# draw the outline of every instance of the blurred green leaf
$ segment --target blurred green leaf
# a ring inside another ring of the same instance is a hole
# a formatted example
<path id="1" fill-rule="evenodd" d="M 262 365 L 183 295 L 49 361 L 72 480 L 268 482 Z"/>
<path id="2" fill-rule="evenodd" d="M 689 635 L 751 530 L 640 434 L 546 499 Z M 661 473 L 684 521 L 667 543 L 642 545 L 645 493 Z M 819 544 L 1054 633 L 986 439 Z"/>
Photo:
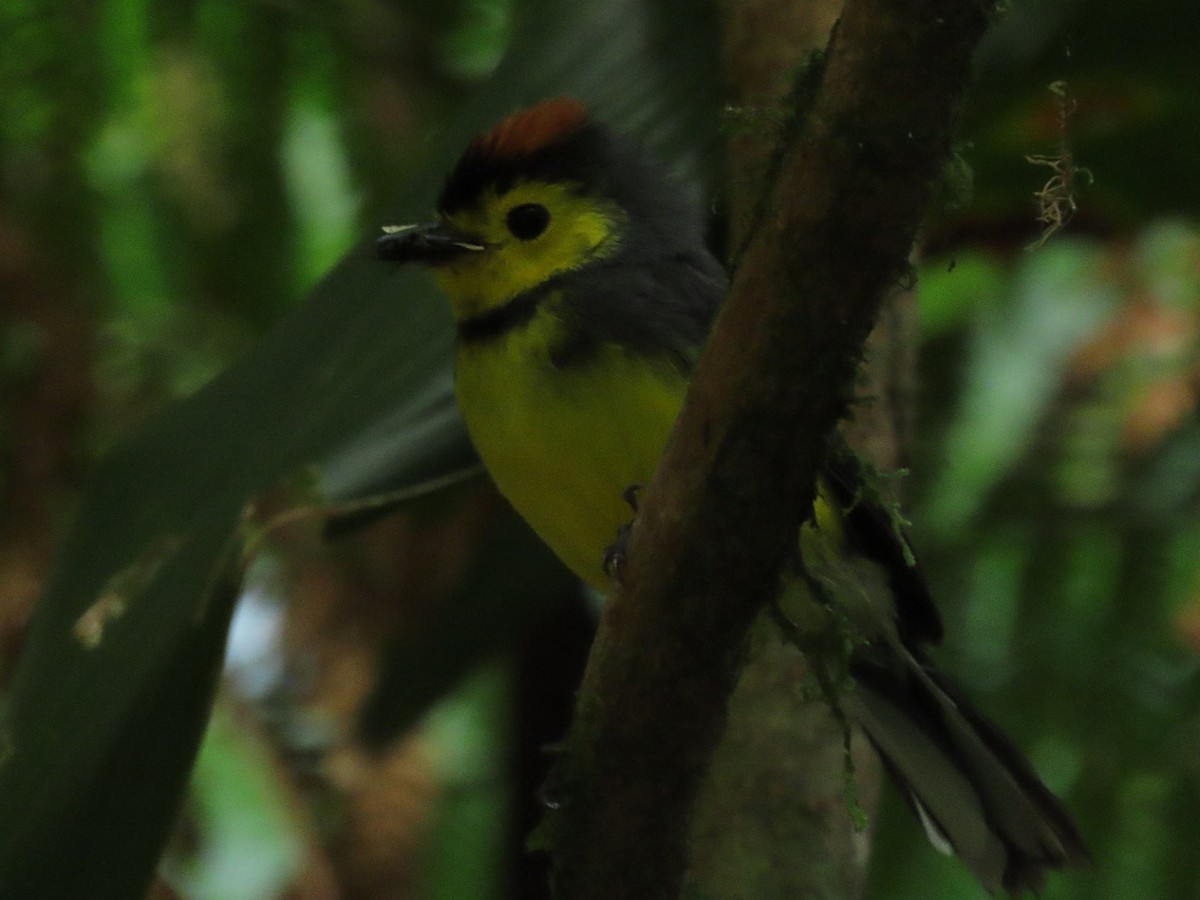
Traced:
<path id="1" fill-rule="evenodd" d="M 301 245 L 299 256 L 312 268 L 299 273 L 299 282 L 305 286 L 311 284 L 337 260 L 345 246 L 354 240 L 357 200 L 350 185 L 346 162 L 337 131 L 337 123 L 331 111 L 297 100 L 293 105 L 282 151 L 289 190 L 295 210 Z"/>
<path id="2" fill-rule="evenodd" d="M 922 264 L 919 281 L 919 322 L 922 341 L 931 341 L 964 327 L 981 308 L 994 307 L 999 301 L 1005 286 L 1006 272 L 1000 261 L 987 254 L 978 252 L 968 252 L 957 256 L 948 261 L 937 257 Z"/>
<path id="3" fill-rule="evenodd" d="M 434 755 L 439 783 L 445 785 L 430 836 L 431 860 L 420 896 L 432 900 L 497 900 L 505 895 L 504 884 L 506 825 L 511 798 L 503 762 L 510 742 L 511 672 L 493 662 L 474 673 L 461 687 L 432 709 L 420 728 Z"/>
<path id="4" fill-rule="evenodd" d="M 1185 219 L 1169 218 L 1152 221 L 1139 235 L 1134 250 L 1135 264 L 1155 301 L 1168 307 L 1190 311 L 1200 309 L 1200 231 Z"/>
<path id="5" fill-rule="evenodd" d="M 490 74 L 500 61 L 510 35 L 512 10 L 511 0 L 466 0 L 460 10 L 461 20 L 444 34 L 439 43 L 443 64 L 452 74 L 465 79 L 477 78 Z"/>
<path id="6" fill-rule="evenodd" d="M 1032 430 L 1059 388 L 1061 374 L 1076 344 L 1112 314 L 1117 298 L 1117 287 L 1104 279 L 1100 265 L 1102 249 L 1095 245 L 1059 240 L 1023 257 L 1005 291 L 1009 299 L 982 309 L 976 320 L 974 342 L 959 408 L 946 439 L 945 452 L 955 464 L 937 473 L 922 511 L 922 520 L 931 532 L 950 534 L 960 530 L 970 521 L 989 492 L 1025 448 Z"/>
<path id="7" fill-rule="evenodd" d="M 195 823 L 195 847 L 169 854 L 162 873 L 176 890 L 191 900 L 273 900 L 282 896 L 304 863 L 305 839 L 294 818 L 299 809 L 291 807 L 278 782 L 278 769 L 256 733 L 238 722 L 232 708 L 218 700 L 199 751 L 191 783 L 191 814 Z"/>
<path id="8" fill-rule="evenodd" d="M 1030 536 L 1024 530 L 1010 526 L 993 530 L 978 548 L 971 570 L 962 609 L 961 627 L 955 631 L 955 644 L 961 647 L 965 668 L 970 674 L 972 688 L 993 689 L 1010 677 L 1013 664 L 1013 642 L 1023 578 L 1027 564 Z"/>
<path id="9" fill-rule="evenodd" d="M 1096 896 L 1105 900 L 1121 900 L 1133 896 L 1168 896 L 1163 880 L 1171 877 L 1162 865 L 1167 835 L 1162 829 L 1161 814 L 1170 790 L 1169 780 L 1160 775 L 1146 772 L 1127 779 L 1121 787 L 1119 797 L 1118 827 L 1109 836 L 1109 842 L 1105 849 L 1108 874 L 1102 889 Z"/>

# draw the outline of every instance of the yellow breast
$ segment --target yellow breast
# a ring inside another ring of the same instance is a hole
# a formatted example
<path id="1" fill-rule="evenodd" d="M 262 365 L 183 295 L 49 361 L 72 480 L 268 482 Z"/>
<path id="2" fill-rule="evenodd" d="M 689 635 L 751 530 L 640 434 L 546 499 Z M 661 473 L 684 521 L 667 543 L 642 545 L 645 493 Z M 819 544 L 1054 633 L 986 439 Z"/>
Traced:
<path id="1" fill-rule="evenodd" d="M 583 579 L 604 590 L 609 582 L 602 568 L 605 551 L 615 541 L 618 528 L 632 520 L 634 514 L 621 495 L 629 486 L 649 483 L 687 388 L 683 377 L 666 365 L 631 356 L 617 348 L 606 348 L 587 361 L 560 369 L 550 363 L 546 345 L 549 330 L 536 327 L 515 330 L 496 340 L 460 345 L 456 362 L 456 393 L 474 444 L 499 489 L 556 554 Z"/>

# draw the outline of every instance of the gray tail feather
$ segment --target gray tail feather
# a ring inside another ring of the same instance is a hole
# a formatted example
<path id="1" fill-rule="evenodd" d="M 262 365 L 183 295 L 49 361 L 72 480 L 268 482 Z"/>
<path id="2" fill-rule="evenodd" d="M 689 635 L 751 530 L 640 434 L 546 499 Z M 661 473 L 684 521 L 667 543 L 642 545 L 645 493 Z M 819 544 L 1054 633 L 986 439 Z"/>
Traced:
<path id="1" fill-rule="evenodd" d="M 987 890 L 1038 891 L 1044 882 L 1045 871 L 1083 863 L 1089 859 L 1083 840 L 1065 805 L 1044 785 L 1021 750 L 979 711 L 970 706 L 944 677 L 903 649 L 889 643 L 851 661 L 856 687 L 839 699 L 849 717 L 864 730 L 916 812 L 936 848 L 959 856 Z"/>

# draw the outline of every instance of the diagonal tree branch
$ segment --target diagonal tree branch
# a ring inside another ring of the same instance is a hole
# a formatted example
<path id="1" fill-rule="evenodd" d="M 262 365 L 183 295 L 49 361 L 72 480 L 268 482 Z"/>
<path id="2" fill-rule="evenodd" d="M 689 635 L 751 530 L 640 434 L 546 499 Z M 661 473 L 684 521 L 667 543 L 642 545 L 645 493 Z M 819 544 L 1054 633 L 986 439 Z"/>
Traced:
<path id="1" fill-rule="evenodd" d="M 624 586 L 610 597 L 582 686 L 573 731 L 558 773 L 556 793 L 567 805 L 550 824 L 558 894 L 571 900 L 676 897 L 685 868 L 688 813 L 723 726 L 726 700 L 735 681 L 749 625 L 776 588 L 779 567 L 794 543 L 798 524 L 812 507 L 814 478 L 823 461 L 825 438 L 845 412 L 858 359 L 886 291 L 906 277 L 908 252 L 950 148 L 955 115 L 968 78 L 970 56 L 987 24 L 992 4 L 979 0 L 848 0 L 812 92 L 797 92 L 806 105 L 780 154 L 777 177 L 740 258 L 731 290 L 655 479 L 643 495 L 642 510 L 630 537 Z"/>

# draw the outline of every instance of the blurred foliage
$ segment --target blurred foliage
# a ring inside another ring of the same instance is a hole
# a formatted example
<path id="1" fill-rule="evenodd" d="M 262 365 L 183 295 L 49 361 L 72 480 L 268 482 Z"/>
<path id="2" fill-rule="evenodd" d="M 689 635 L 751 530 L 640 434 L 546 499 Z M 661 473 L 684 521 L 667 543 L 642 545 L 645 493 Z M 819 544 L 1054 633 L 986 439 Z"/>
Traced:
<path id="1" fill-rule="evenodd" d="M 217 702 L 192 774 L 192 807 L 188 811 L 199 839 L 194 846 L 179 846 L 186 840 L 181 834 L 163 862 L 163 872 L 187 898 L 273 898 L 299 874 L 307 847 L 292 812 L 278 787 L 269 752 L 257 739 L 257 731 L 247 722 L 239 722 L 229 702 Z"/>
<path id="2" fill-rule="evenodd" d="M 922 378 L 949 385 L 931 392 L 913 468 L 914 528 L 922 559 L 946 615 L 949 638 L 941 659 L 1026 748 L 1051 786 L 1067 795 L 1091 843 L 1094 866 L 1080 873 L 1050 880 L 1046 898 L 1191 897 L 1200 883 L 1200 862 L 1190 852 L 1200 811 L 1200 634 L 1200 536 L 1197 413 L 1200 396 L 1200 231 L 1179 220 L 1159 219 L 1128 236 L 1104 241 L 1064 237 L 1006 258 L 966 247 L 960 257 L 934 256 L 922 265 L 923 343 Z M 952 862 L 932 859 L 900 825 L 908 810 L 885 810 L 870 897 L 974 897 L 968 876 Z"/>
<path id="3" fill-rule="evenodd" d="M 201 724 L 229 597 L 202 593 L 239 522 L 316 498 L 268 489 L 319 463 L 325 493 L 341 499 L 408 485 L 472 462 L 448 402 L 445 314 L 419 278 L 392 276 L 348 249 L 383 220 L 423 215 L 450 160 L 468 135 L 517 104 L 569 89 L 698 182 L 715 183 L 714 22 L 706 4 L 514 0 L 235 3 L 228 0 L 0 0 L 0 520 L 0 661 L 11 717 L 35 722 L 35 761 L 6 753 L 3 767 L 38 773 L 11 787 L 0 831 L 76 809 L 66 840 L 45 829 L 0 850 L 46 854 L 33 868 L 52 873 L 60 850 L 104 830 L 114 895 L 143 879 L 136 854 L 157 841 Z M 921 268 L 921 422 L 909 490 L 919 550 L 949 623 L 943 662 L 1025 748 L 1079 815 L 1097 861 L 1092 870 L 1051 878 L 1047 898 L 1194 898 L 1200 881 L 1200 671 L 1200 231 L 1200 184 L 1190 156 L 1200 117 L 1184 0 L 1015 0 L 981 51 L 961 149 L 974 188 L 932 218 Z M 309 519 L 262 531 L 270 564 L 252 572 L 230 654 L 246 661 L 212 720 L 156 891 L 190 897 L 520 897 L 512 819 L 530 792 L 511 762 L 523 724 L 515 675 L 558 638 L 529 638 L 571 586 L 480 484 L 466 484 L 417 508 L 328 542 Z M 938 900 L 981 895 L 960 865 L 933 853 L 895 801 L 880 813 L 870 897 Z M 1075 213 L 1040 247 L 1035 197 L 1060 172 Z M 101 654 L 62 644 L 87 610 L 100 614 Z M 81 523 L 50 565 L 70 510 Z M 25 629 L 42 586 L 53 607 Z M 514 558 L 529 560 L 516 584 L 500 585 Z M 9 680 L 21 644 L 32 650 Z M 127 794 L 94 789 L 107 778 Z"/>

